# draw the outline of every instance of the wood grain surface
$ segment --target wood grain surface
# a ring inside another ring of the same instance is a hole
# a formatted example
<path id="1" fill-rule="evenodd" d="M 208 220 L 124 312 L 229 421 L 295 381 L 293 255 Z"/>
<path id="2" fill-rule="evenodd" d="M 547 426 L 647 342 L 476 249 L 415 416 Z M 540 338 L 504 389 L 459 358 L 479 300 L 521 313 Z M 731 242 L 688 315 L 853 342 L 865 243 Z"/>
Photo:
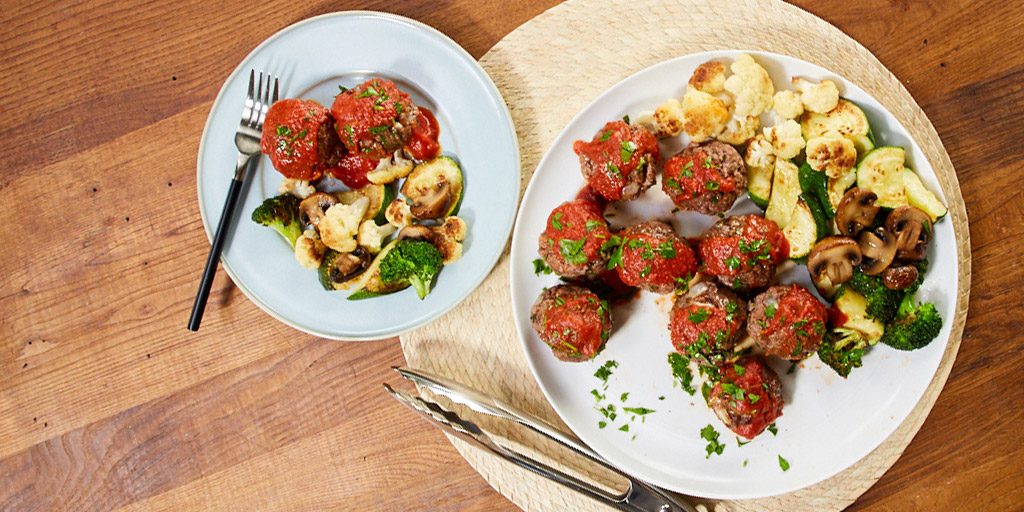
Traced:
<path id="1" fill-rule="evenodd" d="M 383 395 L 379 383 L 394 380 L 388 366 L 404 363 L 397 340 L 350 344 L 320 340 L 279 324 L 245 299 L 222 273 L 217 278 L 201 332 L 189 334 L 184 327 L 208 246 L 195 201 L 195 161 L 201 129 L 223 79 L 251 49 L 277 30 L 309 16 L 346 9 L 384 10 L 415 18 L 441 29 L 478 58 L 509 31 L 556 3 L 550 0 L 496 1 L 287 2 L 257 6 L 235 1 L 43 3 L 15 0 L 0 8 L 0 52 L 7 71 L 0 95 L 0 138 L 7 141 L 0 181 L 0 395 L 0 510 L 507 510 L 513 508 L 462 460 L 441 434 Z M 938 130 L 957 169 L 971 224 L 973 275 L 969 317 L 955 367 L 928 420 L 896 465 L 851 508 L 858 510 L 1012 510 L 1024 505 L 1024 449 L 1019 442 L 1024 384 L 1018 369 L 1024 346 L 1018 328 L 1024 270 L 1024 148 L 1018 139 L 1024 130 L 1024 7 L 1019 2 L 802 0 L 798 4 L 834 24 L 868 47 L 909 89 Z"/>

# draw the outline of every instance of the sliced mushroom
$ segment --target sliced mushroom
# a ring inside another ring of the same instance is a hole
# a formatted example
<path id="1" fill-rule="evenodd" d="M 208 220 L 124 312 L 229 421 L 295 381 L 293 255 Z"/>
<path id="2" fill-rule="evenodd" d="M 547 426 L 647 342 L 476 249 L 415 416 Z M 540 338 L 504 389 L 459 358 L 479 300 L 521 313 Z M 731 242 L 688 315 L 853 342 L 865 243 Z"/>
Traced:
<path id="1" fill-rule="evenodd" d="M 335 258 L 330 262 L 330 266 L 328 270 L 328 278 L 332 284 L 341 284 L 360 274 L 370 266 L 371 260 L 371 254 L 362 247 L 357 247 L 353 252 L 337 254 Z"/>
<path id="2" fill-rule="evenodd" d="M 854 267 L 861 264 L 862 254 L 858 242 L 847 236 L 828 236 L 817 242 L 810 253 L 807 262 L 807 267 L 814 285 L 823 296 L 829 297 L 835 293 L 836 287 L 852 278 Z"/>
<path id="3" fill-rule="evenodd" d="M 835 218 L 836 226 L 841 234 L 853 237 L 866 228 L 872 225 L 880 207 L 876 205 L 877 195 L 866 189 L 855 187 L 845 193 L 838 206 Z"/>
<path id="4" fill-rule="evenodd" d="M 441 176 L 436 184 L 430 189 L 415 197 L 411 206 L 411 211 L 414 216 L 420 219 L 433 219 L 441 217 L 447 213 L 451 204 L 453 198 L 450 184 Z"/>
<path id="5" fill-rule="evenodd" d="M 860 234 L 858 242 L 863 258 L 861 267 L 865 274 L 872 275 L 877 275 L 883 272 L 893 262 L 896 252 L 896 241 L 894 236 L 883 228 L 880 227 L 873 231 L 865 231 Z"/>
<path id="6" fill-rule="evenodd" d="M 916 265 L 900 265 L 898 266 L 891 266 L 882 272 L 882 282 L 885 287 L 894 290 L 903 290 L 914 284 L 917 280 L 919 275 Z"/>
<path id="7" fill-rule="evenodd" d="M 409 225 L 400 230 L 397 237 L 399 240 L 408 238 L 422 240 L 431 241 L 434 235 L 433 231 L 429 227 L 421 225 Z"/>
<path id="8" fill-rule="evenodd" d="M 929 215 L 913 206 L 900 206 L 891 212 L 886 220 L 886 228 L 896 236 L 897 258 L 902 260 L 919 261 L 925 258 L 932 231 L 932 224 Z"/>
<path id="9" fill-rule="evenodd" d="M 310 226 L 317 227 L 328 209 L 338 203 L 337 199 L 333 196 L 324 192 L 317 192 L 310 195 L 299 204 L 300 220 L 304 229 Z"/>

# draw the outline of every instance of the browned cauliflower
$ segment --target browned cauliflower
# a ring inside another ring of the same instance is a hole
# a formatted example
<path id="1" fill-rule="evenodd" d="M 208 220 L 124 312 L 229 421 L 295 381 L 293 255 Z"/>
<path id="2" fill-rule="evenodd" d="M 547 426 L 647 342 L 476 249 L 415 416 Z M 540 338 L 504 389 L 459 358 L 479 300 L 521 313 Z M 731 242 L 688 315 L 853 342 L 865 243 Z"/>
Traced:
<path id="1" fill-rule="evenodd" d="M 775 161 L 774 149 L 771 143 L 767 140 L 763 134 L 758 134 L 748 143 L 744 159 L 746 164 L 751 167 L 768 168 L 773 168 Z"/>
<path id="2" fill-rule="evenodd" d="M 793 91 L 787 90 L 782 90 L 775 93 L 773 100 L 773 109 L 780 119 L 796 119 L 802 114 L 804 110 L 802 102 L 799 94 Z"/>
<path id="3" fill-rule="evenodd" d="M 857 159 L 857 151 L 852 141 L 835 133 L 830 133 L 824 136 L 808 139 L 806 146 L 806 160 L 809 165 L 816 170 L 823 171 L 830 177 L 837 178 L 853 167 Z"/>
<path id="4" fill-rule="evenodd" d="M 750 56 L 746 54 L 740 54 L 730 67 L 733 73 L 724 83 L 724 89 L 732 94 L 734 98 L 734 116 L 740 118 L 748 116 L 757 116 L 771 107 L 774 90 L 774 86 L 767 71 Z"/>
<path id="5" fill-rule="evenodd" d="M 778 158 L 787 159 L 791 159 L 797 156 L 804 147 L 805 142 L 802 136 L 800 124 L 793 120 L 788 120 L 769 128 L 765 128 L 763 132 L 765 137 L 771 144 L 775 154 Z"/>
<path id="6" fill-rule="evenodd" d="M 318 268 L 327 249 L 325 245 L 320 240 L 309 237 L 306 233 L 297 238 L 294 248 L 294 254 L 296 259 L 302 267 L 309 269 L 314 269 Z"/>
<path id="7" fill-rule="evenodd" d="M 734 145 L 742 145 L 755 136 L 760 128 L 760 119 L 756 116 L 748 116 L 744 118 L 733 117 L 728 121 L 724 130 L 717 138 L 721 141 Z"/>
<path id="8" fill-rule="evenodd" d="M 835 108 L 838 103 L 839 97 L 839 92 L 835 83 L 829 80 L 823 80 L 816 84 L 802 78 L 796 77 L 792 79 L 792 83 L 800 93 L 800 97 L 805 110 L 817 113 L 826 113 Z"/>
<path id="9" fill-rule="evenodd" d="M 689 80 L 688 85 L 693 88 L 710 94 L 715 95 L 724 91 L 726 79 L 726 68 L 724 64 L 718 61 L 708 61 L 698 66 L 693 73 Z"/>
<path id="10" fill-rule="evenodd" d="M 319 232 L 321 241 L 328 247 L 339 252 L 344 253 L 353 252 L 357 248 L 356 234 L 370 201 L 365 197 L 361 197 L 351 204 L 338 203 L 327 209 L 317 228 Z"/>
<path id="11" fill-rule="evenodd" d="M 383 240 L 387 238 L 397 230 L 397 227 L 389 223 L 379 227 L 373 219 L 363 221 L 360 225 L 357 236 L 357 241 L 358 245 L 363 247 L 372 254 L 380 252 Z"/>
<path id="12" fill-rule="evenodd" d="M 692 88 L 688 88 L 681 105 L 684 118 L 683 130 L 687 133 L 693 142 L 700 142 L 716 136 L 723 131 L 730 116 L 726 104 L 720 99 L 708 93 Z"/>

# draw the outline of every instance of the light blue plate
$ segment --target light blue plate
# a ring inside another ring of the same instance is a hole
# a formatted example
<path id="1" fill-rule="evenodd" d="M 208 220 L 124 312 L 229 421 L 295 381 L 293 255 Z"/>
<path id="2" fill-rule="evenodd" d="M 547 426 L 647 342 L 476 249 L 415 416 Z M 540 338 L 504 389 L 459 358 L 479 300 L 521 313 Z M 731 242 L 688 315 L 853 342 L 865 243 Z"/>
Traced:
<path id="1" fill-rule="evenodd" d="M 316 272 L 299 267 L 288 244 L 272 230 L 254 224 L 248 216 L 266 198 L 275 195 L 282 176 L 261 156 L 243 194 L 236 224 L 226 243 L 221 262 L 225 270 L 246 296 L 270 315 L 295 328 L 322 337 L 343 340 L 377 339 L 397 335 L 429 322 L 454 307 L 479 285 L 497 262 L 512 228 L 519 192 L 520 163 L 517 137 L 505 102 L 489 77 L 469 54 L 448 37 L 427 25 L 399 16 L 373 12 L 343 12 L 311 18 L 288 27 L 263 42 L 238 65 L 219 92 L 203 132 L 197 162 L 197 186 L 200 211 L 207 236 L 211 238 L 223 206 L 236 157 L 233 138 L 240 117 L 250 69 L 265 70 L 281 77 L 281 96 L 314 99 L 329 107 L 339 85 L 352 86 L 372 76 L 389 78 L 410 94 L 416 103 L 432 109 L 440 123 L 442 151 L 459 159 L 465 174 L 466 191 L 459 215 L 470 225 L 462 259 L 442 270 L 433 291 L 422 301 L 411 289 L 371 300 L 347 301 L 348 292 L 327 292 L 318 284 Z"/>

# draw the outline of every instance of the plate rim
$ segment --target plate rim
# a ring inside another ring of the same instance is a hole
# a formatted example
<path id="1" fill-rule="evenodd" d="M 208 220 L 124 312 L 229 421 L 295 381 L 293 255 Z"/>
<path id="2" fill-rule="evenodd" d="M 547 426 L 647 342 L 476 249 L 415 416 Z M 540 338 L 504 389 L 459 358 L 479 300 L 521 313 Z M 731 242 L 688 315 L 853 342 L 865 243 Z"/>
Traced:
<path id="1" fill-rule="evenodd" d="M 512 236 L 510 252 L 510 262 L 518 247 L 516 234 L 519 229 L 524 210 L 522 206 L 531 196 L 531 187 L 539 169 L 547 164 L 552 155 L 555 144 L 583 114 L 636 76 L 679 60 L 693 58 L 711 58 L 725 54 L 745 53 L 754 56 L 790 59 L 821 70 L 854 86 L 882 108 L 887 116 L 891 118 L 912 144 L 922 153 L 939 185 L 942 195 L 946 195 L 937 169 L 922 146 L 907 127 L 889 108 L 866 89 L 847 77 L 823 65 L 794 56 L 771 51 L 749 48 L 728 48 L 724 47 L 677 55 L 654 63 L 630 74 L 603 90 L 592 100 L 583 106 L 555 135 L 531 174 L 521 201 Z M 821 476 L 813 481 L 767 494 L 763 493 L 732 494 L 704 493 L 697 494 L 692 491 L 677 491 L 708 499 L 732 500 L 762 499 L 788 494 L 820 484 L 858 464 L 891 438 L 914 413 L 917 407 L 927 396 L 932 383 L 940 375 L 951 340 L 959 337 L 957 330 L 959 303 L 962 284 L 958 278 L 954 283 L 951 305 L 955 318 L 950 319 L 950 334 L 944 341 L 943 353 L 937 362 L 935 370 L 928 376 L 928 381 L 906 415 L 894 422 L 886 435 L 882 437 L 863 454 L 848 465 L 835 471 Z M 541 390 L 548 404 L 567 427 L 572 428 L 552 399 L 551 393 L 540 377 L 537 366 L 530 355 L 527 336 L 523 332 L 519 305 L 515 300 L 516 283 L 514 266 L 511 266 L 508 279 L 513 321 L 520 347 L 535 381 Z M 962 273 L 964 263 L 957 249 L 952 252 L 958 276 Z M 961 244 L 955 226 L 951 226 L 955 249 Z M 651 480 L 651 483 L 671 489 L 669 485 Z M 968 254 L 968 276 L 970 259 Z"/>
<path id="2" fill-rule="evenodd" d="M 373 21 L 395 22 L 409 25 L 428 34 L 466 60 L 481 77 L 489 94 L 499 105 L 511 137 L 514 161 L 518 162 L 517 175 L 514 180 L 516 197 L 522 192 L 522 162 L 518 134 L 507 103 L 491 77 L 468 51 L 441 31 L 423 22 L 392 13 L 368 10 L 349 10 L 326 13 L 304 19 L 284 27 L 263 40 L 245 56 L 224 80 L 211 106 L 200 137 L 196 166 L 196 190 L 201 220 L 208 242 L 212 243 L 213 227 L 203 201 L 202 164 L 205 149 L 215 112 L 220 108 L 229 84 L 242 71 L 244 66 L 261 50 L 285 35 L 303 26 L 335 18 L 362 18 Z M 237 275 L 225 258 L 221 257 L 219 263 L 234 284 L 249 300 L 274 319 L 292 328 L 308 334 L 332 340 L 354 342 L 375 341 L 399 336 L 434 321 L 466 300 L 480 285 L 493 270 L 509 244 L 518 211 L 519 203 L 517 199 L 507 214 L 502 242 L 487 261 L 486 270 L 472 281 L 465 294 L 450 304 L 436 309 L 410 325 L 397 329 L 384 329 L 364 334 L 348 335 L 317 329 L 294 322 L 280 314 L 254 294 Z M 250 170 L 245 188 L 252 187 L 255 172 Z"/>

